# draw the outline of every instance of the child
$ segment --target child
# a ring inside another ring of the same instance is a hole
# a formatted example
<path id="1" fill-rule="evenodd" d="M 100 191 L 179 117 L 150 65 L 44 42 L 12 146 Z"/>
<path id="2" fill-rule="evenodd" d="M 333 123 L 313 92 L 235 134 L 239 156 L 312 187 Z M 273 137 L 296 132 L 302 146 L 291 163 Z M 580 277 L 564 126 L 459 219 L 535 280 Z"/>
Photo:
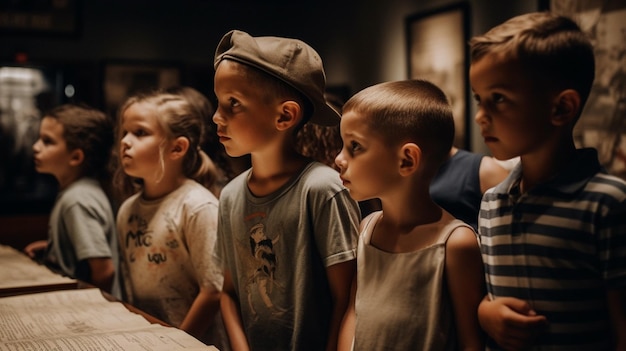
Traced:
<path id="1" fill-rule="evenodd" d="M 219 213 L 217 257 L 221 260 L 224 270 L 224 284 L 221 302 L 222 313 L 233 350 L 332 350 L 336 348 L 339 325 L 349 299 L 350 282 L 355 271 L 355 253 L 359 215 L 358 206 L 340 183 L 338 173 L 330 167 L 310 160 L 295 151 L 295 137 L 299 128 L 308 121 L 325 125 L 338 124 L 339 114 L 326 104 L 324 97 L 325 78 L 321 59 L 310 46 L 299 40 L 276 37 L 252 37 L 246 33 L 234 30 L 226 34 L 217 47 L 215 59 L 215 91 L 218 102 L 213 120 L 217 123 L 218 135 L 228 154 L 235 157 L 251 154 L 251 168 L 232 180 L 221 192 Z"/>
<path id="2" fill-rule="evenodd" d="M 179 95 L 187 100 L 196 111 L 204 119 L 206 130 L 203 134 L 204 138 L 200 143 L 200 147 L 209 157 L 209 165 L 210 170 L 208 173 L 216 176 L 207 178 L 203 185 L 206 187 L 218 198 L 223 187 L 229 180 L 225 172 L 222 167 L 228 166 L 228 159 L 224 151 L 217 138 L 216 129 L 212 121 L 212 117 L 214 113 L 214 107 L 205 95 L 199 91 L 189 86 L 175 86 L 164 90 L 168 93 Z M 217 164 L 221 165 L 218 168 Z"/>
<path id="3" fill-rule="evenodd" d="M 133 305 L 171 325 L 179 328 L 207 343 L 214 344 L 221 349 L 220 341 L 212 332 L 219 330 L 214 323 L 218 311 L 220 291 L 223 277 L 211 259 L 210 253 L 215 243 L 218 201 L 212 193 L 196 181 L 204 176 L 208 168 L 207 156 L 199 148 L 205 123 L 202 118 L 183 97 L 156 91 L 146 95 L 139 95 L 129 98 L 120 110 L 119 124 L 120 132 L 119 156 L 121 165 L 118 182 L 139 181 L 141 190 L 124 201 L 120 207 L 117 220 L 121 252 L 121 263 L 127 300 Z"/>
<path id="4" fill-rule="evenodd" d="M 490 188 L 500 183 L 508 174 L 508 170 L 504 168 L 492 157 L 452 147 L 446 160 L 439 169 L 430 185 L 430 194 L 435 202 L 455 217 L 470 225 L 476 232 L 479 209 L 483 194 Z"/>
<path id="5" fill-rule="evenodd" d="M 335 163 L 335 158 L 342 148 L 342 142 L 339 130 L 339 125 L 325 126 L 307 122 L 297 134 L 296 149 L 299 153 L 314 160 L 327 165 L 339 171 L 339 169 Z M 378 199 L 372 199 L 367 201 L 359 202 L 359 207 L 362 217 L 376 210 L 379 209 Z M 328 104 L 341 114 L 344 102 L 340 97 L 330 93 L 326 93 L 325 98 Z"/>
<path id="6" fill-rule="evenodd" d="M 513 18 L 471 41 L 470 82 L 479 108 L 475 118 L 487 145 L 497 159 L 508 159 L 519 156 L 520 162 L 502 183 L 488 191 L 483 197 L 478 224 L 482 251 L 486 272 L 488 295 L 478 309 L 481 324 L 498 345 L 491 343 L 492 348 L 547 350 L 623 350 L 626 344 L 626 316 L 625 312 L 626 270 L 626 182 L 606 174 L 599 164 L 596 151 L 592 149 L 576 149 L 573 139 L 573 129 L 587 99 L 594 77 L 594 59 L 592 45 L 573 20 L 548 13 L 530 13 Z"/>
<path id="7" fill-rule="evenodd" d="M 481 256 L 475 232 L 466 224 L 458 220 L 434 203 L 429 194 L 429 184 L 442 162 L 447 158 L 454 136 L 454 125 L 451 108 L 444 93 L 436 86 L 422 79 L 382 83 L 365 89 L 355 95 L 345 104 L 341 124 L 341 134 L 344 146 L 336 161 L 341 170 L 341 178 L 355 201 L 379 197 L 383 210 L 372 213 L 362 221 L 357 254 L 357 276 L 353 287 L 350 308 L 342 325 L 340 341 L 343 350 L 349 350 L 354 342 L 354 350 L 478 350 L 484 347 L 476 310 L 485 292 Z"/>
<path id="8" fill-rule="evenodd" d="M 112 123 L 103 112 L 83 105 L 66 104 L 57 107 L 45 114 L 41 122 L 39 138 L 33 146 L 35 167 L 38 172 L 49 174 L 55 177 L 59 185 L 59 193 L 49 219 L 48 241 L 36 241 L 26 246 L 24 250 L 26 254 L 33 258 L 43 253 L 44 263 L 52 269 L 68 276 L 90 283 L 104 291 L 111 292 L 118 260 L 117 237 L 113 212 L 109 198 L 104 191 L 98 178 L 106 178 L 106 170 L 113 143 Z"/>

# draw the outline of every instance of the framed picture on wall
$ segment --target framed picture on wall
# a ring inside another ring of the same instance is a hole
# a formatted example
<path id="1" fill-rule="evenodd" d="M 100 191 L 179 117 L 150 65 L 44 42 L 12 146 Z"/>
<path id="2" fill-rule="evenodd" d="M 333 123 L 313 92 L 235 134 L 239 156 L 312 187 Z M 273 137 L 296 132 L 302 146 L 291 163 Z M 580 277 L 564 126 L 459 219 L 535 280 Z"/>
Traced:
<path id="1" fill-rule="evenodd" d="M 452 106 L 455 123 L 455 136 L 454 145 L 460 148 L 469 149 L 469 107 L 468 102 L 469 90 L 467 78 L 468 70 L 467 60 L 468 54 L 467 46 L 469 27 L 469 5 L 464 2 L 425 12 L 406 17 L 407 57 L 409 79 L 425 79 L 439 86 L 446 94 Z"/>
<path id="2" fill-rule="evenodd" d="M 592 147 L 597 149 L 600 161 L 610 173 L 626 179 L 626 0 L 593 0 L 579 1 L 557 0 L 541 0 L 541 8 L 572 18 L 590 37 L 594 46 L 596 65 L 595 79 L 590 95 L 574 131 L 575 139 L 578 147 Z"/>
<path id="3" fill-rule="evenodd" d="M 117 110 L 124 102 L 128 97 L 139 92 L 160 88 L 168 88 L 176 86 L 181 83 L 181 71 L 179 65 L 172 63 L 142 62 L 137 61 L 121 61 L 117 62 L 108 62 L 104 65 L 102 85 L 105 111 L 112 116 L 117 116 Z"/>

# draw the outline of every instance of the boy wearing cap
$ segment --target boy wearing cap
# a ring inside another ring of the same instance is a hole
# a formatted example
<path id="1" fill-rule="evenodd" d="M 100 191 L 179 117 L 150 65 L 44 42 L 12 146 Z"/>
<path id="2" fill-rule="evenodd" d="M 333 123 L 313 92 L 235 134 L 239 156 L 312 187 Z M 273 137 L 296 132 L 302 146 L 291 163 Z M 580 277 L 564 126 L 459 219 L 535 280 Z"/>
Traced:
<path id="1" fill-rule="evenodd" d="M 218 225 L 218 242 L 215 254 L 225 270 L 221 307 L 232 348 L 236 350 L 331 350 L 336 348 L 339 324 L 348 304 L 351 282 L 355 272 L 355 253 L 360 215 L 357 204 L 342 185 L 337 172 L 328 166 L 310 160 L 294 151 L 296 131 L 309 121 L 323 125 L 338 124 L 340 115 L 324 101 L 325 77 L 321 59 L 310 46 L 299 40 L 276 37 L 252 37 L 246 33 L 234 30 L 226 34 L 217 47 L 215 58 L 215 88 L 218 104 L 213 120 L 217 125 L 219 139 L 229 155 L 235 157 L 250 154 L 252 167 L 231 181 L 221 192 Z"/>

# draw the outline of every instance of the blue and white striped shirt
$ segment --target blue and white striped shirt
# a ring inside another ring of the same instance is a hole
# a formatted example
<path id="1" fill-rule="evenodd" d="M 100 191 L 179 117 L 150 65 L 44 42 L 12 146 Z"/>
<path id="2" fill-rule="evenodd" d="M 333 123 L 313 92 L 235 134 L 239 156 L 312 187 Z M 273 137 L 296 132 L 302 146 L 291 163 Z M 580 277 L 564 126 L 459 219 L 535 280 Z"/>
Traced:
<path id="1" fill-rule="evenodd" d="M 616 177 L 607 175 L 598 163 L 597 152 L 593 149 L 581 149 L 569 168 L 553 179 L 522 194 L 518 190 L 522 173 L 521 165 L 517 165 L 507 179 L 484 195 L 479 216 L 479 233 L 489 296 L 493 298 L 508 296 L 526 300 L 538 314 L 546 316 L 549 323 L 548 331 L 541 337 L 535 350 L 606 350 L 611 348 L 611 324 L 606 299 L 606 289 L 626 287 L 626 182 Z"/>

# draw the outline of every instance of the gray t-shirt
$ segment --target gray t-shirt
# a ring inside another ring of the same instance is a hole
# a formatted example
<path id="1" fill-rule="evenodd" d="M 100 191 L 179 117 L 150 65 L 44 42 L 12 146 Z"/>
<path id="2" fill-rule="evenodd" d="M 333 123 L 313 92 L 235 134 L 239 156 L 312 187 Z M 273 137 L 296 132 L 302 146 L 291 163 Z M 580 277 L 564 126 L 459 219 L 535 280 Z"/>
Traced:
<path id="1" fill-rule="evenodd" d="M 65 190 L 59 193 L 50 216 L 48 232 L 49 232 L 48 246 L 45 259 L 47 265 L 64 274 L 91 283 L 89 266 L 86 260 L 90 258 L 112 257 L 114 267 L 118 267 L 118 251 L 115 221 L 109 200 L 96 179 L 88 178 L 81 178 L 68 186 Z"/>
<path id="2" fill-rule="evenodd" d="M 254 350 L 323 350 L 326 344 L 331 310 L 331 297 L 326 276 L 326 268 L 335 264 L 355 259 L 360 215 L 357 204 L 342 185 L 336 171 L 320 163 L 312 162 L 303 171 L 274 193 L 263 197 L 255 197 L 246 186 L 250 171 L 246 171 L 228 184 L 221 193 L 219 211 L 217 257 L 231 274 L 240 305 L 242 318 L 249 345 Z"/>

